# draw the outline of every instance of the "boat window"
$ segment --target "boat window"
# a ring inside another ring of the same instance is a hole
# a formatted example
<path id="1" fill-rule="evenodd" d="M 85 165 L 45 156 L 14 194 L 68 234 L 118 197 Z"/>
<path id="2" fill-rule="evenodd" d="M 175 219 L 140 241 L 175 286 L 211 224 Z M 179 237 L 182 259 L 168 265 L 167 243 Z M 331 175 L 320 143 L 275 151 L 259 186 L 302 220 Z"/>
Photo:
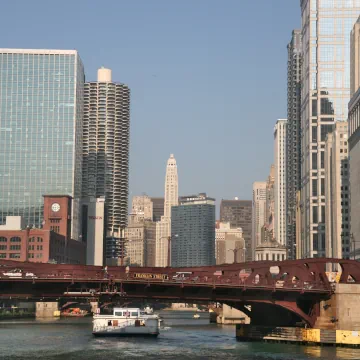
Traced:
<path id="1" fill-rule="evenodd" d="M 131 312 L 131 316 L 138 316 L 138 312 Z"/>
<path id="2" fill-rule="evenodd" d="M 140 315 L 146 315 L 146 312 L 140 312 Z"/>
<path id="3" fill-rule="evenodd" d="M 115 316 L 122 316 L 122 312 L 115 312 Z"/>

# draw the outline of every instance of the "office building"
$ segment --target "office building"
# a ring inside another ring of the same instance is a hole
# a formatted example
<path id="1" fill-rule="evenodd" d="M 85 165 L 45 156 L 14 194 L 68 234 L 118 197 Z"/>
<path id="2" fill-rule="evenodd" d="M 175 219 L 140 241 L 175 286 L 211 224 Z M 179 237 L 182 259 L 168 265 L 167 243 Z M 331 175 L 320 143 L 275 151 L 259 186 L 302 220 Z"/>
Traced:
<path id="1" fill-rule="evenodd" d="M 282 261 L 286 260 L 286 246 L 278 243 L 278 242 L 274 240 L 270 240 L 263 243 L 258 246 L 257 247 L 255 253 L 255 260 L 258 261 L 267 261 L 265 260 L 274 261 Z"/>
<path id="2" fill-rule="evenodd" d="M 172 206 L 171 221 L 171 267 L 206 266 L 215 265 L 215 199 L 207 197 L 205 193 L 201 193 L 198 195 L 194 195 L 180 198 L 179 206 Z"/>
<path id="3" fill-rule="evenodd" d="M 253 191 L 252 214 L 252 252 L 253 250 L 252 258 L 255 259 L 255 250 L 257 246 L 261 244 L 261 238 L 262 228 L 266 222 L 266 189 L 267 185 L 266 182 L 253 182 Z"/>
<path id="4" fill-rule="evenodd" d="M 287 168 L 286 147 L 287 119 L 279 119 L 276 123 L 274 130 L 274 154 L 275 176 L 274 189 L 275 219 L 274 234 L 277 242 L 282 245 L 286 245 L 286 206 L 287 202 L 286 195 L 286 176 Z"/>
<path id="5" fill-rule="evenodd" d="M 171 233 L 171 211 L 172 207 L 178 205 L 178 176 L 176 160 L 173 154 L 171 154 L 167 162 L 165 181 L 164 213 L 164 216 L 162 216 L 160 221 L 156 223 L 156 266 L 160 267 L 164 267 L 169 265 L 170 261 L 168 254 L 170 253 L 169 245 Z"/>
<path id="6" fill-rule="evenodd" d="M 144 220 L 152 221 L 153 219 L 153 203 L 150 197 L 146 195 L 143 195 L 139 196 L 134 196 L 132 200 L 132 208 L 131 213 L 135 215 L 140 219 L 141 218 Z"/>
<path id="7" fill-rule="evenodd" d="M 325 140 L 328 133 L 333 131 L 334 122 L 347 120 L 347 108 L 350 97 L 350 33 L 360 13 L 360 4 L 357 0 L 342 1 L 344 0 L 322 1 L 301 0 L 302 26 L 302 51 L 303 55 L 301 75 L 302 79 L 301 96 L 301 105 L 302 141 L 301 150 L 302 166 L 301 207 L 302 211 L 301 252 L 301 257 L 317 257 L 325 254 L 325 193 L 321 193 L 321 182 L 325 177 Z M 317 191 L 313 190 L 313 186 L 317 186 Z"/>
<path id="8" fill-rule="evenodd" d="M 275 211 L 275 166 L 272 164 L 270 168 L 270 172 L 266 184 L 266 190 L 265 219 L 265 223 L 262 228 L 261 237 L 261 243 L 271 240 L 274 240 L 275 236 L 274 235 Z"/>
<path id="9" fill-rule="evenodd" d="M 322 180 L 321 187 L 325 186 L 325 207 L 326 211 L 325 216 L 325 247 L 326 251 L 324 255 L 329 258 L 349 258 L 350 250 L 350 237 L 349 233 L 350 223 L 349 177 L 348 144 L 348 122 L 336 122 L 334 131 L 328 134 L 325 143 L 325 181 Z M 313 190 L 318 188 L 314 186 Z M 314 196 L 318 195 L 315 192 Z"/>
<path id="10" fill-rule="evenodd" d="M 81 176 L 82 162 L 81 152 L 83 109 L 84 68 L 77 51 L 73 50 L 0 49 L 0 141 L 1 145 L 0 158 L 0 223 L 5 223 L 6 216 L 22 216 L 27 224 L 40 229 L 43 221 L 43 194 L 67 194 L 72 197 L 72 238 L 79 240 L 80 221 Z"/>
<path id="11" fill-rule="evenodd" d="M 360 17 L 355 24 L 351 34 L 351 99 L 349 103 L 349 112 L 348 116 L 349 126 L 349 137 L 348 141 L 349 147 L 350 187 L 350 225 L 351 249 L 352 253 L 351 258 L 359 259 L 360 237 L 360 159 Z"/>
<path id="12" fill-rule="evenodd" d="M 151 197 L 152 204 L 153 210 L 153 221 L 156 222 L 160 221 L 162 216 L 164 216 L 164 197 Z"/>
<path id="13" fill-rule="evenodd" d="M 156 225 L 153 221 L 142 218 L 135 215 L 133 218 L 130 214 L 129 224 L 125 229 L 126 249 L 125 264 L 132 266 L 142 266 L 151 267 L 155 266 Z"/>
<path id="14" fill-rule="evenodd" d="M 220 209 L 220 222 L 229 222 L 231 228 L 241 228 L 243 233 L 243 237 L 245 241 L 246 253 L 246 261 L 250 261 L 253 259 L 252 256 L 252 200 L 239 200 L 236 198 L 233 200 L 221 200 Z"/>
<path id="15" fill-rule="evenodd" d="M 23 261 L 49 263 L 85 264 L 86 247 L 84 242 L 74 240 L 70 238 L 71 230 L 71 225 L 72 197 L 65 195 L 50 195 L 43 198 L 43 228 L 30 227 L 26 225 L 26 220 L 20 216 L 8 216 L 6 219 L 6 224 L 0 226 L 0 259 L 4 259 L 16 261 Z"/>
<path id="16" fill-rule="evenodd" d="M 229 222 L 226 223 L 218 222 L 216 226 L 215 233 L 215 242 L 216 264 L 218 265 L 227 263 L 227 264 L 244 262 L 245 260 L 246 249 L 244 240 L 242 236 L 242 229 L 240 228 L 232 229 Z"/>
<path id="17" fill-rule="evenodd" d="M 288 119 L 286 135 L 286 155 L 287 159 L 286 166 L 286 207 L 285 211 L 286 217 L 286 241 L 288 249 L 288 259 L 296 259 L 296 193 L 300 190 L 301 178 L 301 69 L 302 55 L 301 30 L 293 30 L 291 40 L 287 47 L 288 52 L 287 75 L 287 111 Z"/>
<path id="18" fill-rule="evenodd" d="M 105 235 L 106 237 L 104 223 L 105 225 L 105 200 L 102 198 L 94 199 L 96 198 L 86 198 L 87 202 L 83 201 L 82 210 L 82 239 L 86 244 L 86 265 L 104 266 L 105 262 L 105 253 L 104 251 Z"/>
<path id="19" fill-rule="evenodd" d="M 92 198 L 104 198 L 106 211 L 105 223 L 106 237 L 105 249 L 108 264 L 116 265 L 119 258 L 124 256 L 123 251 L 123 231 L 127 223 L 128 203 L 129 151 L 130 101 L 130 91 L 127 85 L 113 82 L 110 69 L 100 68 L 98 72 L 97 81 L 85 83 L 84 100 L 83 145 L 83 180 L 82 195 L 83 199 Z"/>

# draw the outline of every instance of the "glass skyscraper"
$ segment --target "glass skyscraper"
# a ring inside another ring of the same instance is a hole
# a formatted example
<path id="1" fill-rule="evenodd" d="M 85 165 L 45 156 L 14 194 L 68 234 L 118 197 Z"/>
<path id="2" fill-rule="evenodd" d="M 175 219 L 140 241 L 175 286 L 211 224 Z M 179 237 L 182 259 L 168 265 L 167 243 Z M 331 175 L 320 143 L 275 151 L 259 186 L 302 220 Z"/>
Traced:
<path id="1" fill-rule="evenodd" d="M 23 216 L 27 224 L 41 228 L 43 221 L 43 194 L 72 195 L 73 201 L 72 237 L 78 239 L 79 201 L 81 196 L 82 134 L 84 68 L 76 50 L 46 50 L 0 49 L 0 142 L 1 146 L 0 157 L 0 223 L 5 223 L 6 215 Z"/>
<path id="2" fill-rule="evenodd" d="M 301 109 L 301 134 L 302 138 L 301 155 L 301 205 L 302 219 L 301 238 L 298 243 L 301 257 L 316 257 L 325 256 L 325 141 L 327 134 L 333 130 L 335 121 L 345 121 L 347 117 L 347 109 L 350 96 L 350 35 L 352 28 L 360 13 L 360 0 L 301 0 L 302 22 L 302 49 L 303 59 L 301 72 L 302 76 Z"/>

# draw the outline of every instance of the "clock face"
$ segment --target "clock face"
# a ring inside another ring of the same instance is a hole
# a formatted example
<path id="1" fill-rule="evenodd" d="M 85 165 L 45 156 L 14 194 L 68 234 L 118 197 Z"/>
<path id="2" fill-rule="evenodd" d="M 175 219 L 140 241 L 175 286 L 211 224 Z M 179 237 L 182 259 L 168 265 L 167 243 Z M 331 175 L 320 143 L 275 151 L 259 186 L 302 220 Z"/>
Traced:
<path id="1" fill-rule="evenodd" d="M 51 207 L 52 211 L 54 212 L 58 212 L 60 209 L 60 205 L 57 203 L 53 203 Z"/>

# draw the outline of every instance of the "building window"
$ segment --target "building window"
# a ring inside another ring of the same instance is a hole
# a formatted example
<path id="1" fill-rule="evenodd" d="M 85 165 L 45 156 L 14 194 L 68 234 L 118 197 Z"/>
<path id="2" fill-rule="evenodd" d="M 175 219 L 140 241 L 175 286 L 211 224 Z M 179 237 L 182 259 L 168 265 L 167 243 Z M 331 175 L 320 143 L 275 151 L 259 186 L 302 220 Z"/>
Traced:
<path id="1" fill-rule="evenodd" d="M 43 238 L 39 237 L 37 237 L 37 242 L 41 242 L 42 243 L 43 242 Z"/>
<path id="2" fill-rule="evenodd" d="M 0 253 L 0 258 L 4 259 L 5 257 L 6 259 L 6 253 Z"/>
<path id="3" fill-rule="evenodd" d="M 21 245 L 10 245 L 10 250 L 21 250 Z"/>
<path id="4" fill-rule="evenodd" d="M 7 250 L 7 245 L 0 245 L 0 250 Z"/>
<path id="5" fill-rule="evenodd" d="M 56 232 L 54 233 L 59 233 L 60 231 L 60 227 L 58 226 L 50 226 L 50 230 Z"/>
<path id="6" fill-rule="evenodd" d="M 0 237 L 0 242 L 7 242 L 7 238 L 5 237 Z"/>
<path id="7" fill-rule="evenodd" d="M 19 259 L 20 257 L 20 253 L 11 253 L 9 256 L 10 259 Z"/>
<path id="8" fill-rule="evenodd" d="M 35 237 L 31 237 L 30 239 L 29 237 L 29 242 L 35 242 Z"/>
<path id="9" fill-rule="evenodd" d="M 10 242 L 21 242 L 21 238 L 19 237 L 12 237 L 10 240 Z"/>
<path id="10" fill-rule="evenodd" d="M 43 250 L 43 246 L 41 245 L 37 245 L 37 250 Z"/>

